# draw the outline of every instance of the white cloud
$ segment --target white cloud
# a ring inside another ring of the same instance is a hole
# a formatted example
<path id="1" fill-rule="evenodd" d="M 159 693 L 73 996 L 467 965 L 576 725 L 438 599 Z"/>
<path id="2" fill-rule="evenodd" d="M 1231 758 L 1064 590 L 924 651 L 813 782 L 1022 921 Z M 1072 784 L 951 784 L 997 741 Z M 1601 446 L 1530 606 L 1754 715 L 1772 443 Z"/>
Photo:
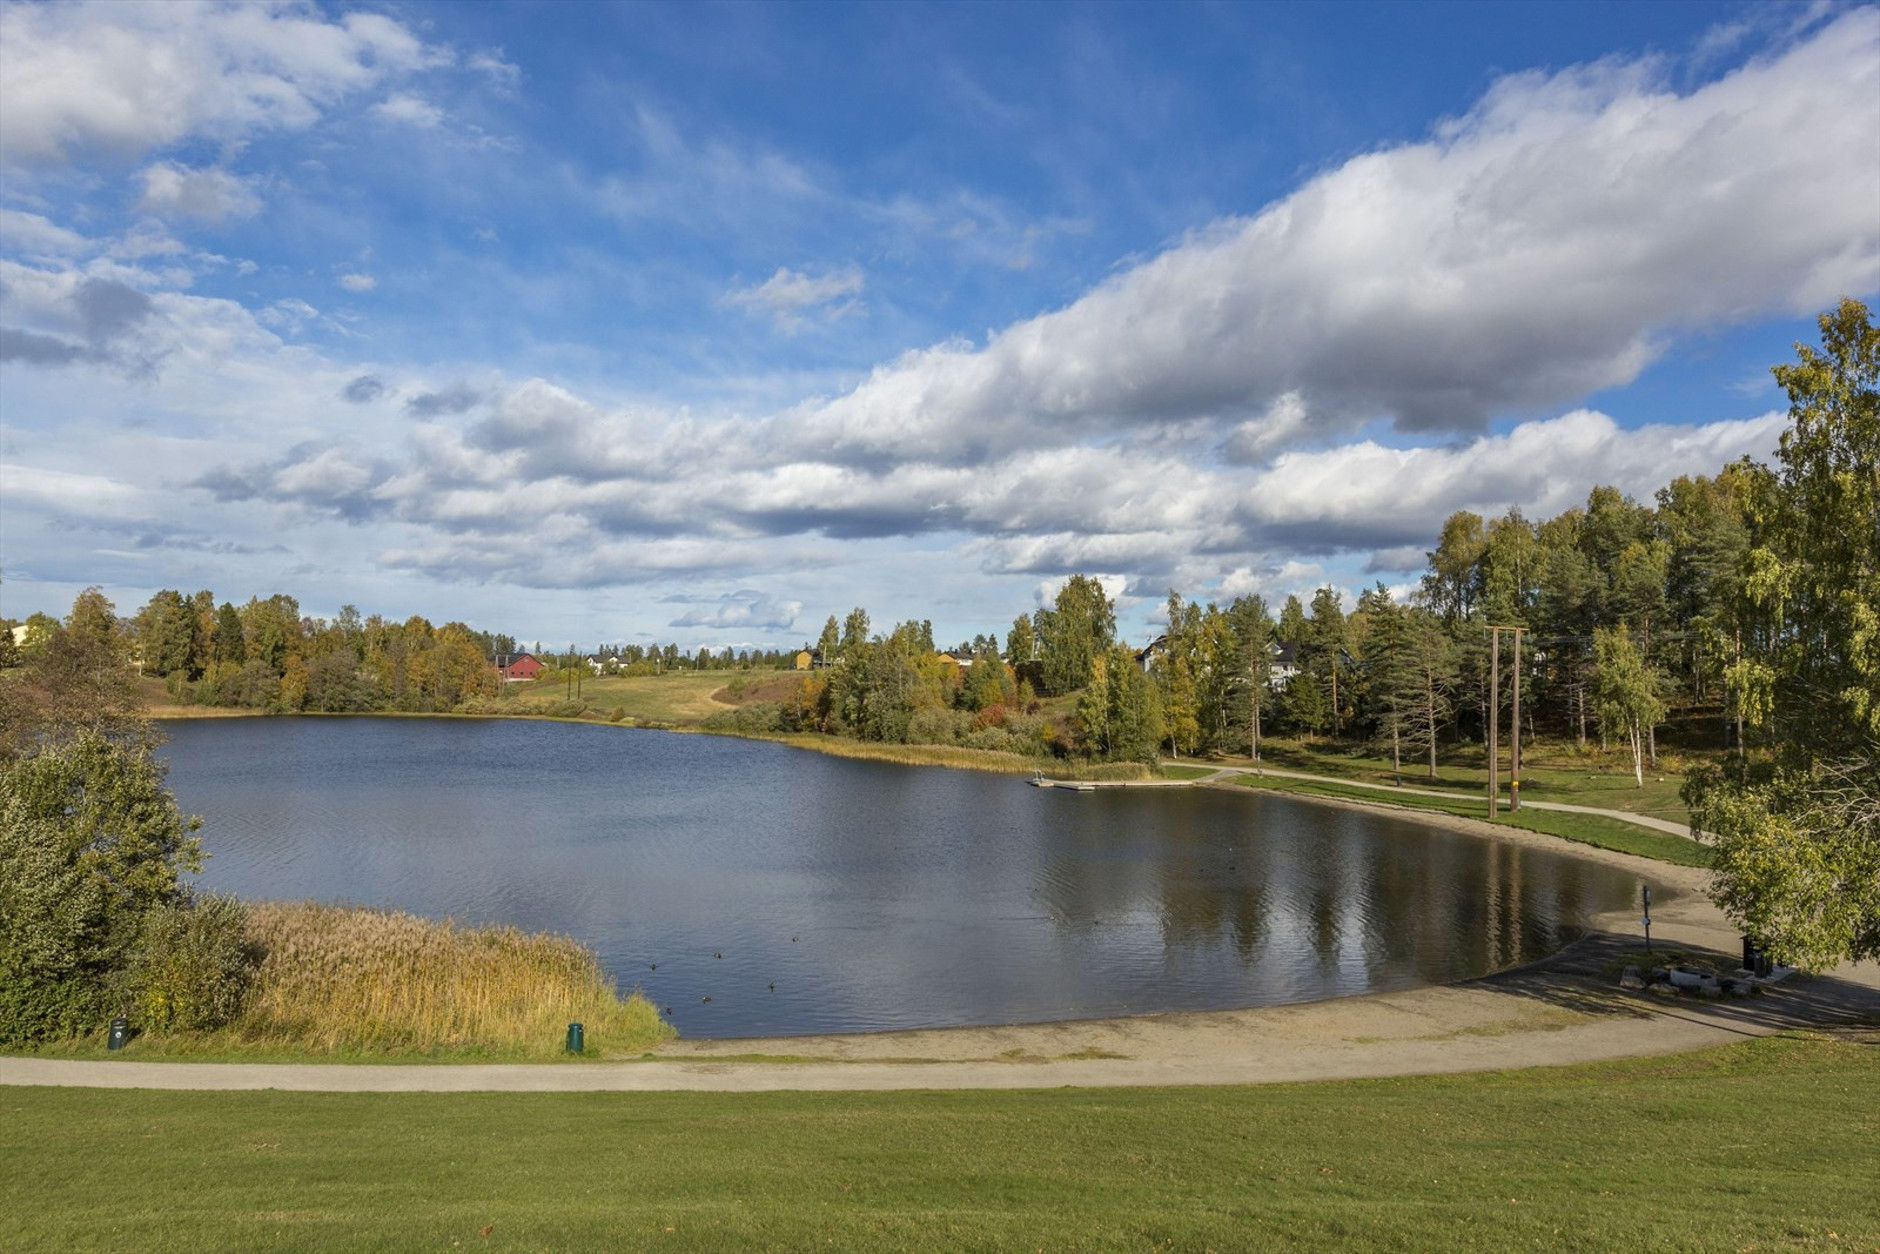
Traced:
<path id="1" fill-rule="evenodd" d="M 1369 440 L 1322 452 L 1284 454 L 1249 484 L 1244 509 L 1258 523 L 1348 530 L 1355 534 L 1393 533 L 1406 536 L 1433 536 L 1444 517 L 1460 508 L 1495 515 L 1516 504 L 1531 517 L 1551 516 L 1580 501 L 1594 484 L 1611 484 L 1643 498 L 1679 474 L 1711 474 L 1741 455 L 1769 458 L 1788 417 L 1780 413 L 1698 426 L 1652 425 L 1624 431 L 1606 414 L 1579 409 L 1558 418 L 1521 424 L 1506 434 L 1481 438 L 1460 446 L 1389 448 Z"/>
<path id="2" fill-rule="evenodd" d="M 753 590 L 741 590 L 722 597 L 715 606 L 695 608 L 672 620 L 668 626 L 698 626 L 718 628 L 747 628 L 759 630 L 787 630 L 795 626 L 803 609 L 802 602 L 794 600 L 779 600 L 769 594 Z"/>
<path id="3" fill-rule="evenodd" d="M 1540 410 L 1634 378 L 1677 332 L 1776 313 L 1798 314 L 1880 285 L 1880 109 L 1880 9 L 1853 10 L 1798 46 L 1680 96 L 1657 85 L 1650 64 L 1604 62 L 1551 76 L 1515 75 L 1427 141 L 1358 156 L 1251 218 L 1221 221 L 1054 312 L 1013 325 L 980 350 L 954 343 L 907 354 L 847 395 L 800 413 L 801 439 L 849 458 L 982 458 L 1023 444 L 1064 443 L 1191 417 L 1236 424 L 1240 456 L 1268 455 L 1289 439 L 1336 436 L 1383 415 L 1404 431 L 1476 431 L 1491 414 Z"/>
<path id="4" fill-rule="evenodd" d="M 329 22 L 310 6 L 289 3 L 135 4 L 104 0 L 67 0 L 43 4 L 10 3 L 0 8 L 0 41 L 7 49 L 6 72 L 0 75 L 0 156 L 15 162 L 56 163 L 89 148 L 134 156 L 196 135 L 227 141 L 270 129 L 305 127 L 340 99 L 436 61 L 441 57 L 401 23 L 379 14 L 354 12 Z"/>
<path id="5" fill-rule="evenodd" d="M 864 276 L 858 267 L 851 267 L 818 275 L 781 268 L 761 284 L 731 290 L 725 297 L 726 303 L 769 313 L 781 329 L 791 331 L 801 327 L 811 315 L 829 319 L 857 311 L 860 307 L 857 299 L 864 288 Z"/>
<path id="6" fill-rule="evenodd" d="M 90 250 L 93 243 L 82 235 L 57 225 L 40 215 L 14 209 L 0 208 L 0 247 L 33 258 L 70 258 Z"/>
<path id="7" fill-rule="evenodd" d="M 372 107 L 372 113 L 385 120 L 422 129 L 433 129 L 441 125 L 444 119 L 442 110 L 417 95 L 409 93 L 397 93 Z"/>
<path id="8" fill-rule="evenodd" d="M 340 276 L 337 281 L 340 287 L 349 292 L 356 293 L 364 293 L 374 290 L 378 284 L 376 278 L 368 274 L 362 273 L 347 273 Z"/>
<path id="9" fill-rule="evenodd" d="M 218 168 L 192 169 L 168 162 L 148 166 L 140 174 L 143 190 L 138 209 L 163 215 L 193 217 L 211 221 L 252 215 L 261 209 L 261 198 L 255 193 L 251 182 Z"/>

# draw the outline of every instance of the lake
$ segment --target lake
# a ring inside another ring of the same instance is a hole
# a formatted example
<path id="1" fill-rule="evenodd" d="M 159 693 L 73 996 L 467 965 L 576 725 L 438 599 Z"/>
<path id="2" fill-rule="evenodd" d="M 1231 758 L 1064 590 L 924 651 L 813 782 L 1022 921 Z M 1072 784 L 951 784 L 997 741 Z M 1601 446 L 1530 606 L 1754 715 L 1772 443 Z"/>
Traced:
<path id="1" fill-rule="evenodd" d="M 1070 791 L 1032 788 L 1014 777 L 833 758 L 765 742 L 549 722 L 364 718 L 260 718 L 166 723 L 170 782 L 184 810 L 202 816 L 207 862 L 198 884 L 244 897 L 338 901 L 570 934 L 593 948 L 623 989 L 642 988 L 689 1037 L 723 1037 L 1010 1023 L 1296 1002 L 1452 981 L 1539 958 L 1571 940 L 1591 917 L 1637 900 L 1640 879 L 1610 867 L 1393 818 L 1258 793 L 1211 789 Z"/>

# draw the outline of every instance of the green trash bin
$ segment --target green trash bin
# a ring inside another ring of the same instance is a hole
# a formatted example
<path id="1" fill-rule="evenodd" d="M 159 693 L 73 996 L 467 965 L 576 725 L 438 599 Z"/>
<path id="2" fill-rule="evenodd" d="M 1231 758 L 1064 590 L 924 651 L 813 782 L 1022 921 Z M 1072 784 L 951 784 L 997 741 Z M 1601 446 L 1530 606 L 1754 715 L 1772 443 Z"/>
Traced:
<path id="1" fill-rule="evenodd" d="M 584 1028 L 581 1022 L 570 1022 L 567 1027 L 566 1044 L 566 1052 L 573 1054 L 580 1054 L 584 1052 Z"/>

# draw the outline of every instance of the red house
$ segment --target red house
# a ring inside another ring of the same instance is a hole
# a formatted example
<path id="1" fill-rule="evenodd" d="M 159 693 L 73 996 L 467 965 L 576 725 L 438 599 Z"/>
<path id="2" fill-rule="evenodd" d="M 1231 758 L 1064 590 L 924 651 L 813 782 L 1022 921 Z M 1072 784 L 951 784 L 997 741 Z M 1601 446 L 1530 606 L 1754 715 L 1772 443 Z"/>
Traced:
<path id="1" fill-rule="evenodd" d="M 531 653 L 497 655 L 494 662 L 499 678 L 505 682 L 522 682 L 537 679 L 541 670 L 541 664 Z"/>

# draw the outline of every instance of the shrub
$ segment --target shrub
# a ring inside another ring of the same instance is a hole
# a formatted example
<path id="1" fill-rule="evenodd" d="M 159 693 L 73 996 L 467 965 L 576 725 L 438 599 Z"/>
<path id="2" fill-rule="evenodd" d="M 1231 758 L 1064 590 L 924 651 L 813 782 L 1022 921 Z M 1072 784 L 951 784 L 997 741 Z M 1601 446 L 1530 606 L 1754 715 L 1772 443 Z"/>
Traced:
<path id="1" fill-rule="evenodd" d="M 163 782 L 164 769 L 142 741 L 123 742 L 89 731 L 0 766 L 0 1041 L 19 1043 L 87 1031 L 107 1017 L 113 978 L 128 965 L 148 914 L 182 900 L 179 873 L 199 867 L 200 848 L 192 834 L 199 823 L 181 815 Z"/>
<path id="2" fill-rule="evenodd" d="M 705 718 L 702 725 L 708 730 L 741 734 L 766 734 L 783 730 L 782 709 L 776 702 L 752 701 L 732 709 L 715 712 Z"/>
<path id="3" fill-rule="evenodd" d="M 971 726 L 972 716 L 969 712 L 930 707 L 915 710 L 909 718 L 906 736 L 907 743 L 945 745 L 956 744 Z"/>
<path id="4" fill-rule="evenodd" d="M 207 1030 L 224 1026 L 238 1015 L 255 960 L 245 938 L 246 910 L 235 898 L 212 895 L 160 908 L 146 916 L 139 944 L 126 973 L 127 1000 L 140 1027 L 151 1030 Z"/>

